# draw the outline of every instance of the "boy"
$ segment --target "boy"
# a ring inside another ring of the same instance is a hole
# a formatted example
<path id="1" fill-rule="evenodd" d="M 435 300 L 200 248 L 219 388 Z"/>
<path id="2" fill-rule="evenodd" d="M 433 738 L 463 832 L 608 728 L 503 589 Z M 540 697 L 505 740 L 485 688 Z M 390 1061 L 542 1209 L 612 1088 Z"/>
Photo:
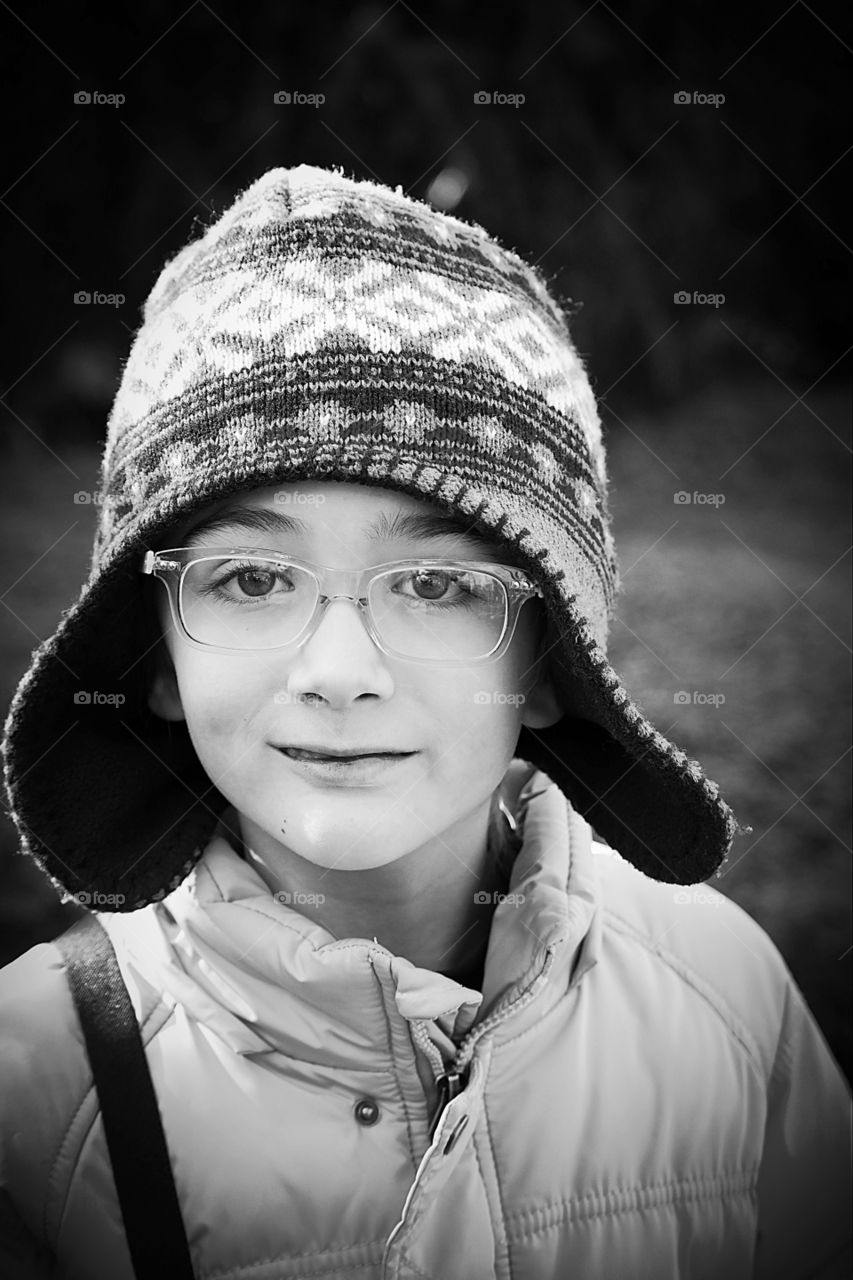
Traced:
<path id="1" fill-rule="evenodd" d="M 778 953 L 757 924 L 711 889 L 687 904 L 683 888 L 711 876 L 726 857 L 738 824 L 711 781 L 641 716 L 605 659 L 606 632 L 617 588 L 600 420 L 563 314 L 536 272 L 481 231 L 378 185 L 303 166 L 268 172 L 164 268 L 148 300 L 110 420 L 90 582 L 20 684 L 6 727 L 7 788 L 24 845 L 66 895 L 85 894 L 108 932 L 142 1032 L 195 1275 L 224 1277 L 645 1278 L 830 1277 L 846 1273 L 849 1108 L 845 1084 Z M 3 1102 L 0 1106 L 0 1256 L 9 1275 L 129 1278 L 133 1274 L 92 1077 L 56 946 L 35 947 L 1 973 Z"/>

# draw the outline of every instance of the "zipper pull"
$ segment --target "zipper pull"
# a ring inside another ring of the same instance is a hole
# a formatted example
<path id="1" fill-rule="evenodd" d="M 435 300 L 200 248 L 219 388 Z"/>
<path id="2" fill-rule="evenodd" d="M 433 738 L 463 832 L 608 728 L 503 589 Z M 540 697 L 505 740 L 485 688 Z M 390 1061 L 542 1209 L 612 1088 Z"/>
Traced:
<path id="1" fill-rule="evenodd" d="M 438 1093 L 438 1102 L 429 1127 L 428 1136 L 431 1143 L 441 1117 L 448 1104 L 461 1093 L 467 1081 L 467 1072 L 463 1074 L 451 1072 L 439 1077 L 436 1082 Z"/>

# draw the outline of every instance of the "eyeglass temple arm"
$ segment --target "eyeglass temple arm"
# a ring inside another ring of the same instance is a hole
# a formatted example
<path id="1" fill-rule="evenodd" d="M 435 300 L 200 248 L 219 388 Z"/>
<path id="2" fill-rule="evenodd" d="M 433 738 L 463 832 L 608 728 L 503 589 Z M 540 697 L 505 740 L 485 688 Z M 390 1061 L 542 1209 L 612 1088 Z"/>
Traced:
<path id="1" fill-rule="evenodd" d="M 163 570 L 173 571 L 180 570 L 181 566 L 178 561 L 164 559 L 151 550 L 148 550 L 145 554 L 142 566 L 140 572 L 144 574 L 153 574 L 158 570 L 165 571 Z"/>

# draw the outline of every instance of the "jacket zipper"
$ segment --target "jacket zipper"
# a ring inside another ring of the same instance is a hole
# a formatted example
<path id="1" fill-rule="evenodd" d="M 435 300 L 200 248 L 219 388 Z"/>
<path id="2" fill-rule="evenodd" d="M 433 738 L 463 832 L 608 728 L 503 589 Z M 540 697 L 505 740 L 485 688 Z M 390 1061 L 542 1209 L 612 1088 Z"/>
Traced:
<path id="1" fill-rule="evenodd" d="M 414 1019 L 411 1025 L 413 1038 L 429 1061 L 432 1070 L 437 1091 L 437 1101 L 428 1130 L 428 1138 L 431 1143 L 440 1118 L 448 1103 L 460 1093 L 466 1082 L 459 1071 L 446 1069 L 443 1058 L 429 1036 L 426 1021 L 421 1019 Z"/>
<path id="2" fill-rule="evenodd" d="M 461 1042 L 450 1071 L 445 1070 L 443 1059 L 430 1038 L 424 1020 L 412 1020 L 412 1035 L 427 1057 L 432 1067 L 438 1092 L 438 1103 L 429 1128 L 430 1143 L 443 1113 L 450 1101 L 459 1095 L 467 1084 L 470 1069 L 469 1065 L 476 1042 L 505 1016 L 510 1008 L 527 1005 L 535 996 L 547 977 L 553 961 L 553 949 L 548 947 L 543 967 L 527 988 L 507 1006 L 494 1011 L 479 1027 L 473 1027 Z M 381 1265 L 381 1276 L 386 1276 L 392 1249 L 403 1230 L 428 1161 L 428 1154 L 425 1154 L 405 1200 L 400 1219 L 386 1240 Z"/>
<path id="3" fill-rule="evenodd" d="M 438 1101 L 429 1125 L 428 1136 L 431 1143 L 442 1115 L 448 1104 L 457 1097 L 467 1085 L 474 1047 L 479 1039 L 505 1018 L 510 1011 L 528 1004 L 536 995 L 546 979 L 553 961 L 553 950 L 548 948 L 542 969 L 525 990 L 507 1005 L 497 1009 L 478 1026 L 473 1027 L 458 1046 L 456 1056 L 449 1070 L 445 1068 L 444 1061 L 429 1036 L 424 1020 L 412 1020 L 413 1037 L 426 1055 L 432 1067 L 438 1094 Z"/>
<path id="4" fill-rule="evenodd" d="M 436 1082 L 438 1093 L 438 1102 L 429 1127 L 428 1137 L 431 1143 L 442 1115 L 448 1104 L 462 1092 L 467 1082 L 468 1071 L 461 1073 L 452 1071 L 437 1077 Z"/>

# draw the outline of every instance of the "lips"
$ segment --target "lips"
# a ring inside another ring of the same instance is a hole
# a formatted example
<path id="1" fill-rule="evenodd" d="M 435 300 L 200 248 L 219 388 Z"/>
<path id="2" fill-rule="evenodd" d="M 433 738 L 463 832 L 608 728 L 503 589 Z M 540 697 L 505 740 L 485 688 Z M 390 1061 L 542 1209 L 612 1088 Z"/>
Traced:
<path id="1" fill-rule="evenodd" d="M 333 760 L 356 760 L 368 758 L 386 758 L 414 754 L 410 752 L 391 751 L 381 750 L 363 750 L 341 751 L 334 752 L 290 747 L 280 747 L 279 750 L 290 758 L 298 760 L 312 760 L 316 761 Z"/>

